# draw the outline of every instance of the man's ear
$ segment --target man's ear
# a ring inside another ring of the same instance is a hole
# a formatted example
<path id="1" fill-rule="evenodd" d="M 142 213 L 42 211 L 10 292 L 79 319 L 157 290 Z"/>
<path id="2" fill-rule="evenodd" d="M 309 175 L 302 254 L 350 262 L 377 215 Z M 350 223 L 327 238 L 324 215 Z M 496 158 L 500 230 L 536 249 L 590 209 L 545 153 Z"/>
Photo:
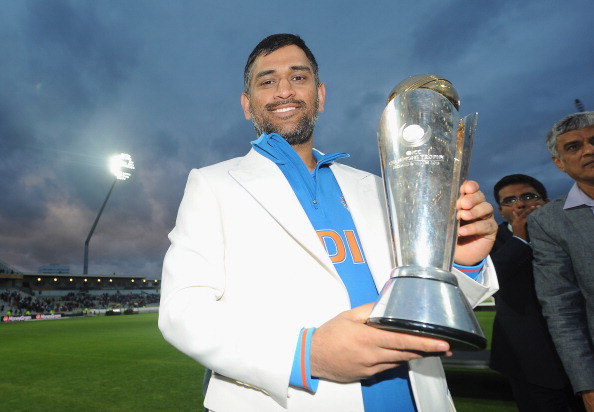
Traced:
<path id="1" fill-rule="evenodd" d="M 246 120 L 251 120 L 250 108 L 250 104 L 248 95 L 245 92 L 241 94 L 240 100 Z"/>
<path id="2" fill-rule="evenodd" d="M 566 170 L 562 162 L 559 157 L 555 156 L 553 156 L 552 159 L 555 164 L 561 171 L 566 173 Z"/>
<path id="3" fill-rule="evenodd" d="M 320 83 L 317 88 L 318 97 L 319 103 L 318 108 L 318 112 L 323 112 L 324 110 L 325 96 L 326 94 L 325 87 L 324 83 Z"/>

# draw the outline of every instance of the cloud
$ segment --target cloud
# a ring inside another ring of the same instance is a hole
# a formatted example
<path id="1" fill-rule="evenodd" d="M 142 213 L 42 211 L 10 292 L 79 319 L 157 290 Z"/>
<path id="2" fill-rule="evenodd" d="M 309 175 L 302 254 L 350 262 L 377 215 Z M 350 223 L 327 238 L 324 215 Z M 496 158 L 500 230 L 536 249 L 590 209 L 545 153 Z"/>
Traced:
<path id="1" fill-rule="evenodd" d="M 316 55 L 327 90 L 326 108 L 315 132 L 317 147 L 326 152 L 343 151 L 351 153 L 347 163 L 379 174 L 376 131 L 388 91 L 403 78 L 420 73 L 439 73 L 452 81 L 460 93 L 463 114 L 479 111 L 479 123 L 470 172 L 490 197 L 491 186 L 506 173 L 531 173 L 544 182 L 553 196 L 566 192 L 572 182 L 554 167 L 542 139 L 550 124 L 574 110 L 573 100 L 580 97 L 588 109 L 594 109 L 591 42 L 594 32 L 589 21 L 592 2 L 578 1 L 578 5 L 553 2 L 498 2 L 494 3 L 393 1 L 349 4 L 337 1 L 300 3 L 300 7 L 258 2 L 202 3 L 188 0 L 128 2 L 109 0 L 89 2 L 59 0 L 47 2 L 25 0 L 0 4 L 0 35 L 3 40 L 0 86 L 0 194 L 0 260 L 30 272 L 47 263 L 71 264 L 73 271 L 82 271 L 83 243 L 113 181 L 106 168 L 109 155 L 130 152 L 137 166 L 131 180 L 117 183 L 91 240 L 89 268 L 94 273 L 130 273 L 158 277 L 189 170 L 245 154 L 254 135 L 253 127 L 244 119 L 239 103 L 245 59 L 257 42 L 272 32 L 300 33 Z"/>

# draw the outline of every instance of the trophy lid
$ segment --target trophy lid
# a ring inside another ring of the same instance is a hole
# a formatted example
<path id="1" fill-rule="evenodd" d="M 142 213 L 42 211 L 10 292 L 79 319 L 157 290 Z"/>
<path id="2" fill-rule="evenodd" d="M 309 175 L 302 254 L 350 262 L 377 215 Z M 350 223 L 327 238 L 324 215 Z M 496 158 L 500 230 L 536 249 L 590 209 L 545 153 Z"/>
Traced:
<path id="1" fill-rule="evenodd" d="M 411 76 L 402 81 L 395 86 L 390 93 L 387 102 L 391 100 L 399 94 L 411 90 L 421 88 L 433 90 L 439 93 L 445 97 L 454 105 L 457 110 L 459 110 L 460 102 L 458 94 L 451 82 L 444 78 L 437 75 L 425 74 Z"/>

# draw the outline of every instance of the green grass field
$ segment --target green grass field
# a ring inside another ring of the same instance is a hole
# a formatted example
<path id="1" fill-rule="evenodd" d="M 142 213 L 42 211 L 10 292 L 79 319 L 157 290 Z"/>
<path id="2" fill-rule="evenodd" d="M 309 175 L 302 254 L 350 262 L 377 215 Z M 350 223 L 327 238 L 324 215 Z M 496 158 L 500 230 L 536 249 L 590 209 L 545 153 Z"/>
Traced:
<path id="1" fill-rule="evenodd" d="M 137 315 L 107 316 L 32 322 L 20 322 L 0 325 L 0 369 L 2 376 L 0 383 L 0 411 L 52 412 L 99 411 L 103 412 L 146 411 L 196 411 L 202 403 L 201 386 L 203 371 L 202 367 L 164 341 L 157 327 L 157 314 L 141 314 Z"/>
<path id="2" fill-rule="evenodd" d="M 157 313 L 123 316 L 76 318 L 46 321 L 0 324 L 0 411 L 57 412 L 194 411 L 201 410 L 202 400 L 201 390 L 203 371 L 201 366 L 165 342 L 157 328 Z M 448 371 L 448 378 L 464 389 L 458 397 L 452 390 L 459 412 L 510 412 L 516 410 L 511 401 L 498 399 L 498 392 L 489 392 L 489 382 L 498 377 L 491 371 Z M 479 312 L 479 317 L 489 335 L 492 315 Z"/>

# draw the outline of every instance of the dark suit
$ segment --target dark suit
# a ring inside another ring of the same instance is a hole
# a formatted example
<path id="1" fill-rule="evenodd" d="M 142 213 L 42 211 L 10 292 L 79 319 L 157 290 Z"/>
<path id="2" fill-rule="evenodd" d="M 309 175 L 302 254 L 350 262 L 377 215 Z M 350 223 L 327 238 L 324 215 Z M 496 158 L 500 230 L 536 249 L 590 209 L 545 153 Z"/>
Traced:
<path id="1" fill-rule="evenodd" d="M 517 386 L 541 387 L 544 392 L 557 394 L 561 402 L 565 402 L 565 389 L 569 383 L 555 349 L 539 304 L 535 290 L 532 266 L 532 248 L 521 240 L 514 237 L 505 221 L 499 227 L 491 257 L 497 272 L 500 288 L 495 295 L 496 313 L 494 322 L 490 366 L 508 377 L 514 391 L 514 396 L 522 410 L 538 410 L 533 407 L 521 407 L 522 390 Z"/>
<path id="2" fill-rule="evenodd" d="M 534 269 L 536 288 L 541 305 L 557 349 L 576 392 L 594 389 L 594 215 L 588 206 L 575 207 L 563 210 L 566 195 L 553 201 L 531 214 L 528 219 L 530 235 L 534 248 Z"/>

